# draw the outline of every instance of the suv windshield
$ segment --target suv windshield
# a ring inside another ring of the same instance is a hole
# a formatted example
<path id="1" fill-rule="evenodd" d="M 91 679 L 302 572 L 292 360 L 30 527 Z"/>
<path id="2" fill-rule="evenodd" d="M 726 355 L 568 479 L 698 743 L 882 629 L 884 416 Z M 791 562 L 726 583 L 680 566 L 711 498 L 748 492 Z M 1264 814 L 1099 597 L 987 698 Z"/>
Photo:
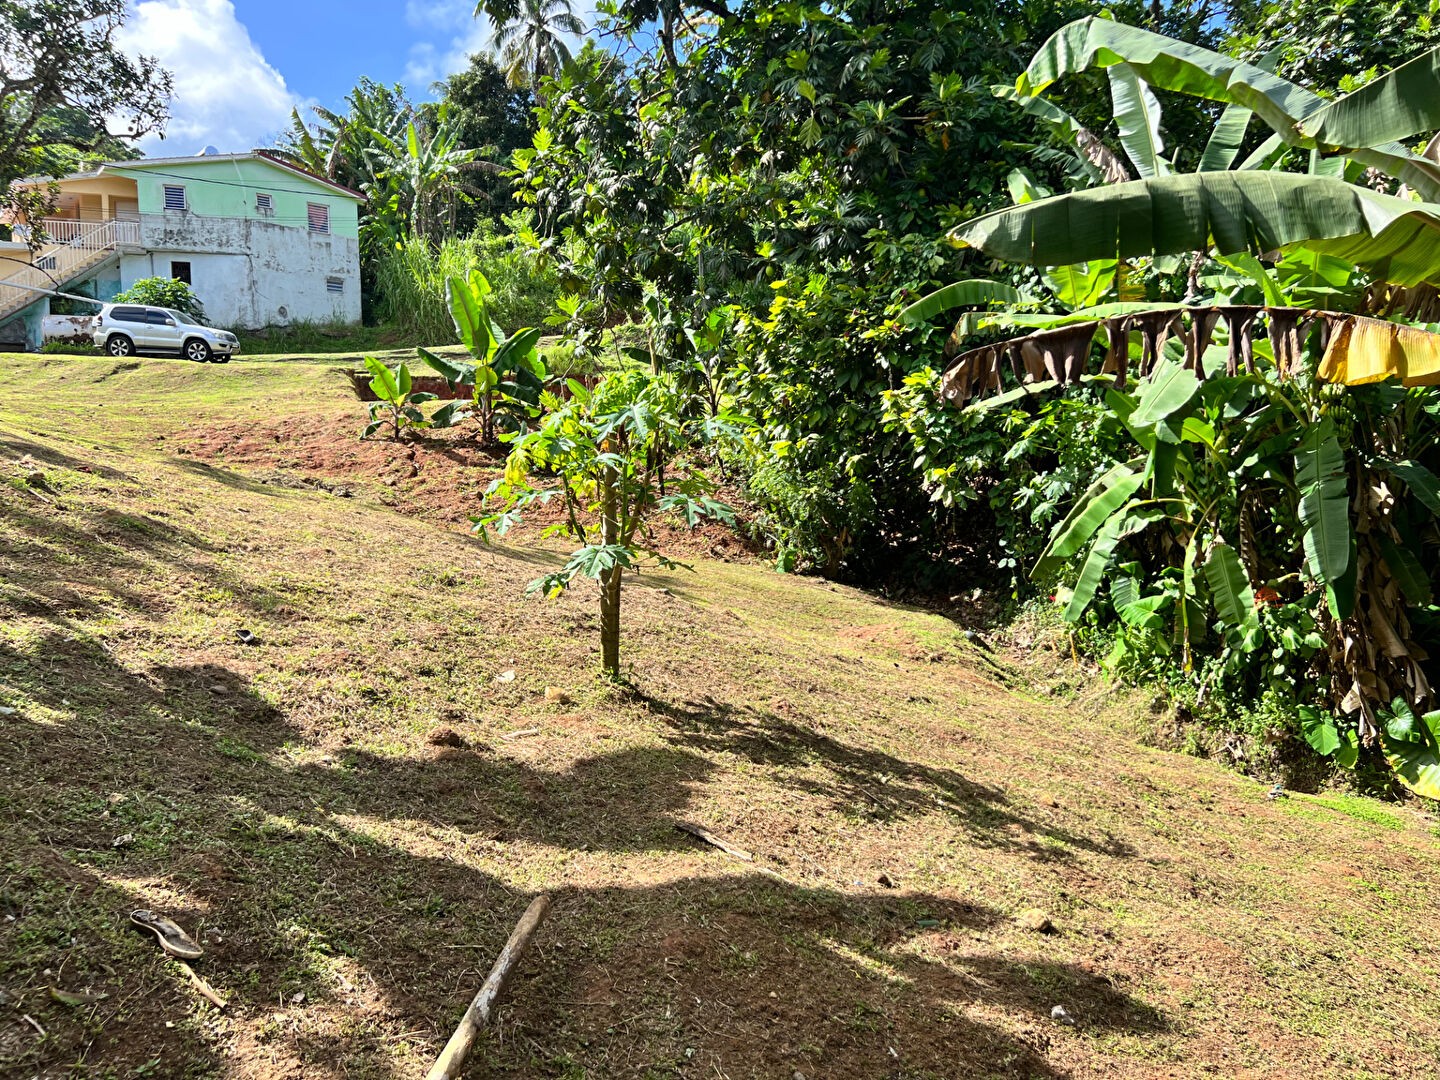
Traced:
<path id="1" fill-rule="evenodd" d="M 179 324 L 193 326 L 200 326 L 202 325 L 192 318 L 181 312 L 173 309 L 165 309 Z"/>

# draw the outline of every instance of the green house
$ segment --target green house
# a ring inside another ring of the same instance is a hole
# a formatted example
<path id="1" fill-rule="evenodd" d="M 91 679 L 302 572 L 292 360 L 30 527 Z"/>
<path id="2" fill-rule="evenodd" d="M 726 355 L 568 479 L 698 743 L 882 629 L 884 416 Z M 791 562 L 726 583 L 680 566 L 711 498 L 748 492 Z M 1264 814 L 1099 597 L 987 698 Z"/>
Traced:
<path id="1" fill-rule="evenodd" d="M 192 285 L 213 325 L 251 329 L 300 321 L 356 323 L 361 316 L 358 220 L 360 193 L 314 175 L 262 150 L 244 153 L 106 163 L 95 170 L 56 179 L 32 178 L 19 184 L 57 184 L 60 193 L 56 212 L 42 223 L 48 242 L 32 258 L 24 242 L 27 223 L 18 223 L 13 243 L 33 265 L 6 260 L 0 268 L 0 341 L 16 338 L 18 322 L 25 345 L 38 346 L 39 324 L 50 302 L 39 290 L 55 288 L 106 299 L 144 277 L 176 277 Z"/>

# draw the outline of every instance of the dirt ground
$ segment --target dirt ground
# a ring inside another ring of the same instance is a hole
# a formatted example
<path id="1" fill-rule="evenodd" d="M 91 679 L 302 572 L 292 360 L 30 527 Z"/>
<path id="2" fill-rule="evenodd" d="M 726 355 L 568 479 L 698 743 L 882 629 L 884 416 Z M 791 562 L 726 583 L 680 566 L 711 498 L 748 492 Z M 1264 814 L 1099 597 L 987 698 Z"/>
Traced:
<path id="1" fill-rule="evenodd" d="M 347 498 L 359 495 L 431 522 L 468 528 L 474 516 L 481 513 L 482 496 L 503 467 L 503 447 L 485 448 L 478 443 L 473 425 L 422 433 L 397 442 L 387 438 L 357 439 L 363 407 L 341 397 L 330 411 L 298 418 L 283 416 L 206 425 L 177 439 L 178 449 L 208 463 L 239 467 L 271 483 L 318 488 Z M 691 531 L 680 522 L 661 519 L 654 524 L 656 546 L 687 558 L 700 557 L 731 561 L 759 556 L 761 548 L 743 532 L 711 522 Z M 564 519 L 559 501 L 527 511 L 524 525 L 509 539 L 523 540 Z M 736 504 L 736 492 L 726 489 L 720 495 Z"/>
<path id="2" fill-rule="evenodd" d="M 0 357 L 0 1071 L 2 1077 L 398 1078 L 423 1076 L 528 901 L 545 890 L 555 904 L 468 1076 L 528 1078 L 1375 1077 L 1433 1077 L 1440 1050 L 1440 965 L 1433 884 L 1440 827 L 1427 808 L 1335 795 L 1278 797 L 1218 764 L 1145 746 L 1148 718 L 1101 686 L 1058 697 L 1036 689 L 1079 682 L 1065 652 L 990 653 L 947 619 L 819 581 L 778 575 L 736 540 L 731 562 L 697 556 L 694 571 L 627 583 L 623 645 L 633 689 L 596 682 L 597 614 L 588 592 L 545 603 L 521 595 L 557 554 L 525 543 L 489 549 L 458 527 L 478 463 L 425 447 L 412 463 L 407 453 L 351 441 L 361 410 L 320 366 Z M 229 1005 L 222 1013 L 126 918 L 138 906 L 176 918 L 207 950 L 192 967 Z M 755 856 L 742 862 L 675 829 L 696 823 Z"/>

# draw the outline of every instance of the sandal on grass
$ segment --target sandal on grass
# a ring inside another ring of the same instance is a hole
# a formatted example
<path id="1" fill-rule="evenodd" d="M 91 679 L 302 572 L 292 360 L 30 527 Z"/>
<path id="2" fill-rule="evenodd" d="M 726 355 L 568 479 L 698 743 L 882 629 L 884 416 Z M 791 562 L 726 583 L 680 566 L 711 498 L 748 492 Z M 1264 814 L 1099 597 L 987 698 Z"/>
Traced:
<path id="1" fill-rule="evenodd" d="M 191 960 L 197 959 L 203 955 L 203 949 L 174 922 L 164 917 L 145 909 L 138 909 L 131 912 L 130 920 L 136 926 L 154 933 L 162 950 L 178 959 Z"/>

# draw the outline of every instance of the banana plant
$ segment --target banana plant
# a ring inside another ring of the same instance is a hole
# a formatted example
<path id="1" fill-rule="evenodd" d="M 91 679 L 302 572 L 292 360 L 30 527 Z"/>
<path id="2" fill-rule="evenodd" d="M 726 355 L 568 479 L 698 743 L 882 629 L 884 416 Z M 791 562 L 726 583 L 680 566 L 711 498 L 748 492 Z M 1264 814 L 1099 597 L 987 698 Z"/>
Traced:
<path id="1" fill-rule="evenodd" d="M 398 441 L 405 432 L 429 428 L 447 428 L 464 418 L 463 403 L 450 402 L 427 417 L 419 406 L 438 399 L 435 393 L 412 391 L 413 379 L 408 366 L 402 362 L 392 370 L 374 357 L 364 357 L 364 364 L 373 377 L 368 385 L 378 400 L 368 405 L 370 421 L 362 432 L 362 438 L 370 438 L 388 427 L 394 440 Z"/>
<path id="2" fill-rule="evenodd" d="M 1118 78 L 1123 85 L 1136 78 L 1149 87 L 1240 107 L 1261 118 L 1284 145 L 1315 152 L 1316 156 L 1340 156 L 1395 177 L 1428 199 L 1440 200 L 1440 166 L 1397 142 L 1440 127 L 1440 50 L 1430 51 L 1344 97 L 1330 101 L 1257 65 L 1108 19 L 1089 17 L 1063 26 L 1040 49 L 1015 84 L 1017 98 L 1036 97 L 1065 76 L 1092 69 L 1123 69 Z M 1116 95 L 1117 112 L 1123 106 L 1132 143 L 1139 149 L 1152 140 L 1149 107 L 1142 94 L 1125 89 Z"/>
<path id="3" fill-rule="evenodd" d="M 446 281 L 447 300 L 456 330 L 474 363 L 456 363 L 424 349 L 416 350 L 421 360 L 444 377 L 451 388 L 470 387 L 476 415 L 480 423 L 482 443 L 495 444 L 499 424 L 503 423 L 510 432 L 522 431 L 529 420 L 538 415 L 540 398 L 545 383 L 546 369 L 537 347 L 543 332 L 538 328 L 524 328 L 507 336 L 490 316 L 487 301 L 492 289 L 483 274 L 476 270 L 467 277 L 453 276 Z"/>
<path id="4" fill-rule="evenodd" d="M 1303 255 L 1361 266 L 1378 281 L 1409 287 L 1440 279 L 1440 248 L 1432 240 L 1440 224 L 1440 205 L 1409 196 L 1440 200 L 1440 164 L 1393 141 L 1440 127 L 1440 50 L 1432 51 L 1332 103 L 1267 70 L 1266 62 L 1253 64 L 1106 19 L 1087 18 L 1065 26 L 1041 47 L 1014 87 L 996 87 L 995 94 L 1015 102 L 1087 162 L 1103 186 L 1025 201 L 961 224 L 950 233 L 954 242 L 994 258 L 1054 269 L 1099 261 L 1177 256 Z M 1111 153 L 1098 153 L 1099 140 L 1042 95 L 1065 76 L 1094 68 L 1108 71 L 1121 143 L 1139 179 L 1115 181 L 1127 173 Z M 1193 173 L 1178 175 L 1165 155 L 1154 88 L 1203 98 L 1226 105 Z M 1353 183 L 1365 167 L 1386 172 L 1410 189 L 1393 196 Z M 1259 116 L 1274 132 L 1253 154 L 1234 165 L 1251 118 Z M 1286 148 L 1310 152 L 1309 173 L 1279 172 L 1269 168 Z"/>

